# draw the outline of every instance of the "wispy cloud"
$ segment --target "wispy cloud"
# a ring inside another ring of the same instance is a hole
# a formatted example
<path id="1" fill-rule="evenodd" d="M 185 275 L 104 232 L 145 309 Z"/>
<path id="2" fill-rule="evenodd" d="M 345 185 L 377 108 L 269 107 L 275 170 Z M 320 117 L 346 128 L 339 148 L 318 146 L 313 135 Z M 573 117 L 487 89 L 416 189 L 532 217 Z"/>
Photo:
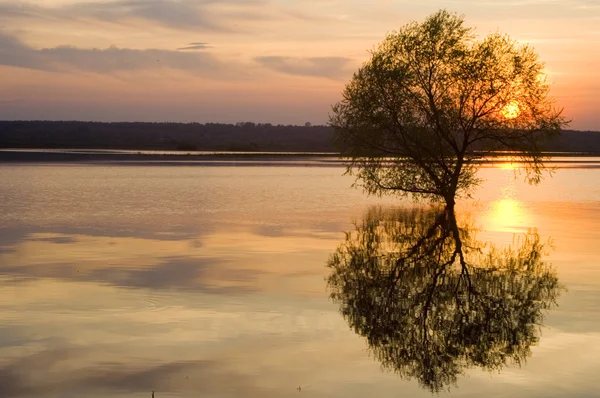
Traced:
<path id="1" fill-rule="evenodd" d="M 104 1 L 87 1 L 55 7 L 41 6 L 37 4 L 22 2 L 16 3 L 12 1 L 0 0 L 0 19 L 27 18 L 65 20 L 83 20 L 90 19 L 107 22 L 118 23 L 137 20 L 151 22 L 168 28 L 195 31 L 232 32 L 237 31 L 238 22 L 242 22 L 250 19 L 269 19 L 271 12 L 262 12 L 256 7 L 264 5 L 264 0 L 130 0 Z M 231 5 L 235 5 L 235 11 L 231 11 Z"/>
<path id="2" fill-rule="evenodd" d="M 193 42 L 175 50 L 153 49 L 135 49 L 112 46 L 105 48 L 81 48 L 67 45 L 48 48 L 34 49 L 13 36 L 0 33 L 0 65 L 57 72 L 76 71 L 109 74 L 121 72 L 158 69 L 165 68 L 179 70 L 195 75 L 217 78 L 234 78 L 250 66 L 242 63 L 226 62 L 212 53 L 193 50 L 204 50 L 212 47 L 206 42 Z M 346 79 L 352 59 L 343 57 L 307 57 L 261 56 L 254 58 L 257 63 L 264 68 L 290 75 L 318 77 L 333 79 Z"/>
<path id="3" fill-rule="evenodd" d="M 11 2 L 0 2 L 0 20 L 4 20 L 14 18 L 33 18 L 38 17 L 43 14 L 47 14 L 45 9 L 34 4 Z"/>
<path id="4" fill-rule="evenodd" d="M 194 42 L 192 43 L 188 43 L 188 45 L 183 47 L 177 48 L 177 50 L 201 50 L 205 49 L 212 48 L 208 43 L 198 42 Z"/>
<path id="5" fill-rule="evenodd" d="M 111 47 L 100 49 L 88 49 L 69 46 L 60 46 L 51 48 L 37 49 L 31 48 L 16 38 L 6 35 L 0 34 L 0 65 L 51 71 L 79 70 L 81 71 L 108 74 L 121 71 L 148 70 L 159 68 L 170 68 L 185 71 L 192 74 L 218 76 L 225 75 L 230 68 L 227 63 L 222 62 L 212 54 L 193 52 L 186 52 L 156 49 L 134 49 Z M 191 47 L 206 48 L 205 43 L 193 43 Z"/>
<path id="6" fill-rule="evenodd" d="M 264 66 L 286 74 L 303 76 L 324 77 L 333 79 L 346 78 L 346 68 L 351 61 L 351 58 L 339 57 L 296 57 L 274 56 L 255 57 L 257 62 Z"/>
<path id="7" fill-rule="evenodd" d="M 121 0 L 110 2 L 87 2 L 66 6 L 60 10 L 64 14 L 73 16 L 93 18 L 110 22 L 119 22 L 125 20 L 138 19 L 145 20 L 165 26 L 180 29 L 201 29 L 218 31 L 227 29 L 215 20 L 206 6 L 209 2 L 203 1 L 197 2 L 170 0 Z"/>

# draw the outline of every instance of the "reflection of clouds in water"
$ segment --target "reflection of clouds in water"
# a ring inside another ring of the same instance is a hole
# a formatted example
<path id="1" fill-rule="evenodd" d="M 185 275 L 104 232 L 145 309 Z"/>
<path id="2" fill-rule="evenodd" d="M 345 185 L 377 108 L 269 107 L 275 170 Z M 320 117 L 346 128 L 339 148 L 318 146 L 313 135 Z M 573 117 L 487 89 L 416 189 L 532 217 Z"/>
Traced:
<path id="1" fill-rule="evenodd" d="M 9 377 L 11 389 L 0 392 L 0 396 L 19 397 L 33 395 L 38 397 L 65 396 L 69 393 L 89 397 L 119 396 L 128 397 L 133 393 L 149 393 L 153 388 L 162 395 L 180 393 L 190 396 L 228 397 L 232 396 L 267 397 L 298 393 L 295 389 L 298 385 L 316 384 L 314 380 L 323 380 L 320 388 L 328 388 L 335 378 L 350 379 L 359 361 L 376 377 L 379 368 L 364 356 L 362 349 L 349 334 L 343 321 L 324 298 L 318 302 L 319 309 L 307 310 L 307 306 L 318 305 L 303 299 L 293 303 L 272 298 L 257 300 L 250 297 L 234 304 L 229 297 L 171 293 L 178 296 L 173 306 L 160 311 L 140 311 L 126 306 L 138 304 L 142 293 L 137 289 L 118 289 L 108 286 L 90 285 L 87 290 L 95 289 L 98 296 L 104 296 L 106 301 L 97 300 L 97 308 L 77 314 L 65 314 L 66 307 L 59 305 L 52 309 L 35 307 L 33 313 L 23 313 L 22 321 L 27 319 L 29 326 L 23 336 L 34 338 L 38 334 L 64 336 L 64 343 L 43 342 L 25 345 L 8 356 L 4 350 L 0 351 L 0 380 Z M 55 284 L 52 290 L 65 290 L 86 285 L 53 281 L 32 281 L 31 284 Z M 120 295 L 126 308 L 120 307 L 114 295 Z M 76 297 L 82 300 L 74 290 L 63 298 Z"/>
<path id="2" fill-rule="evenodd" d="M 348 396 L 356 393 L 356 387 L 361 390 L 370 390 L 370 386 L 356 381 L 356 374 L 382 382 L 378 367 L 368 359 L 363 359 L 364 354 L 346 334 L 335 340 L 328 336 L 310 336 L 310 341 L 294 341 L 289 334 L 285 339 L 275 339 L 275 343 L 264 340 L 246 340 L 220 346 L 220 351 L 206 356 L 204 351 L 197 351 L 197 359 L 178 359 L 166 355 L 160 360 L 144 355 L 127 360 L 115 352 L 102 352 L 97 348 L 71 348 L 40 350 L 33 354 L 13 358 L 0 365 L 0 381 L 5 388 L 0 391 L 0 397 L 60 397 L 64 396 L 113 397 L 149 396 L 154 389 L 157 397 L 179 395 L 189 397 L 277 397 L 298 396 L 297 386 L 302 385 L 302 393 L 317 397 Z M 361 391 L 360 396 L 368 396 L 368 391 Z M 247 357 L 248 350 L 252 356 Z"/>
<path id="3" fill-rule="evenodd" d="M 0 266 L 0 274 L 4 275 L 31 279 L 48 278 L 61 279 L 79 282 L 87 282 L 91 281 L 125 287 L 160 289 L 177 289 L 196 290 L 209 293 L 226 294 L 247 293 L 255 290 L 250 283 L 262 273 L 256 270 L 230 269 L 221 266 L 224 261 L 210 258 L 188 258 L 170 257 L 159 259 L 152 264 L 128 267 L 116 265 L 94 265 L 89 267 L 85 264 L 53 263 L 49 264 L 41 263 L 35 263 L 30 265 Z"/>
<path id="4" fill-rule="evenodd" d="M 322 270 L 318 261 L 309 261 L 312 256 L 325 257 L 338 238 L 338 234 L 325 231 L 277 228 L 273 231 L 253 227 L 189 237 L 171 234 L 156 234 L 138 237 L 125 235 L 114 236 L 24 231 L 18 239 L 13 239 L 0 253 L 0 275 L 8 276 L 15 281 L 25 279 L 53 278 L 77 282 L 95 282 L 125 287 L 159 289 L 181 289 L 223 294 L 245 293 L 276 289 L 287 291 L 294 280 L 296 290 L 301 289 L 310 294 L 322 292 Z M 306 263 L 315 265 L 307 268 Z"/>
<path id="5" fill-rule="evenodd" d="M 526 366 L 506 368 L 495 377 L 502 383 L 504 391 L 508 390 L 505 396 L 514 396 L 514 394 L 508 394 L 509 389 L 515 389 L 525 396 L 548 397 L 561 397 L 570 396 L 570 389 L 576 386 L 581 389 L 581 397 L 593 397 L 597 394 L 584 393 L 585 388 L 591 391 L 596 389 L 595 381 L 597 377 L 597 359 L 600 355 L 600 334 L 596 333 L 577 334 L 566 333 L 549 328 L 544 328 L 544 337 L 534 349 L 534 357 L 527 362 Z M 489 374 L 474 372 L 470 376 L 474 379 L 479 380 L 483 383 L 489 383 Z M 520 389 L 527 387 L 525 395 Z M 544 386 L 544 390 L 539 391 L 540 386 Z"/>
<path id="6" fill-rule="evenodd" d="M 201 290 L 213 293 L 224 293 L 244 292 L 252 290 L 248 283 L 257 277 L 261 272 L 223 267 L 224 261 L 205 255 L 202 247 L 197 241 L 172 240 L 172 236 L 161 239 L 103 236 L 73 235 L 45 233 L 31 233 L 12 245 L 12 251 L 0 253 L 0 274 L 8 276 L 26 278 L 53 278 L 76 281 L 91 281 L 126 287 L 135 287 L 157 289 L 168 289 L 173 288 Z"/>
<path id="7" fill-rule="evenodd" d="M 172 288 L 201 290 L 209 293 L 230 294 L 249 292 L 254 290 L 247 282 L 251 281 L 258 276 L 259 272 L 252 270 L 230 270 L 220 267 L 221 261 L 214 259 L 201 259 L 179 258 L 175 257 L 166 259 L 156 265 L 134 270 L 130 269 L 98 269 L 89 274 L 91 280 L 110 283 L 118 286 L 157 289 L 168 289 Z"/>
<path id="8" fill-rule="evenodd" d="M 228 368 L 224 361 L 216 360 L 175 361 L 163 363 L 134 361 L 128 363 L 109 361 L 95 365 L 86 364 L 69 370 L 65 362 L 73 359 L 89 356 L 93 350 L 69 348 L 44 351 L 14 359 L 0 367 L 0 397 L 43 396 L 52 391 L 84 394 L 88 396 L 108 391 L 112 396 L 116 393 L 149 393 L 153 390 L 163 393 L 187 391 L 199 395 L 212 395 L 226 391 L 236 396 L 255 396 L 268 397 L 275 396 L 270 390 L 260 387 L 253 376 Z"/>
<path id="9" fill-rule="evenodd" d="M 283 345 L 290 335 L 296 343 L 309 340 L 307 336 L 318 334 L 323 338 L 330 338 L 335 330 L 346 332 L 346 327 L 326 298 L 312 299 L 262 294 L 244 296 L 218 295 L 178 290 L 164 291 L 152 291 L 137 289 L 121 289 L 113 286 L 48 280 L 35 280 L 18 287 L 10 286 L 0 289 L 0 302 L 6 302 L 19 293 L 23 296 L 12 302 L 9 308 L 0 308 L 0 317 L 4 324 L 4 329 L 0 328 L 0 341 L 11 341 L 20 346 L 42 343 L 40 337 L 56 336 L 64 343 L 91 346 L 109 344 L 120 347 L 132 357 L 148 356 L 177 359 L 195 359 L 215 350 L 224 350 L 218 345 L 223 343 L 228 351 L 237 344 L 238 355 L 248 356 L 255 349 L 258 356 L 265 356 L 260 344 L 271 346 L 277 342 Z M 0 362 L 9 357 L 0 345 Z M 246 346 L 247 339 L 256 339 L 256 343 Z"/>
<path id="10" fill-rule="evenodd" d="M 54 228 L 34 227 L 6 227 L 0 229 L 0 253 L 9 251 L 14 252 L 17 246 L 27 241 L 55 243 L 76 243 L 78 237 L 87 237 L 88 240 L 95 237 L 100 239 L 105 238 L 118 239 L 131 238 L 166 241 L 185 241 L 193 239 L 200 239 L 206 234 L 210 233 L 213 227 L 205 227 L 201 230 L 188 229 L 182 228 L 176 231 L 158 231 L 138 228 L 132 229 L 126 228 L 114 229 L 83 227 L 58 227 Z M 64 250 L 59 248 L 56 250 Z"/>

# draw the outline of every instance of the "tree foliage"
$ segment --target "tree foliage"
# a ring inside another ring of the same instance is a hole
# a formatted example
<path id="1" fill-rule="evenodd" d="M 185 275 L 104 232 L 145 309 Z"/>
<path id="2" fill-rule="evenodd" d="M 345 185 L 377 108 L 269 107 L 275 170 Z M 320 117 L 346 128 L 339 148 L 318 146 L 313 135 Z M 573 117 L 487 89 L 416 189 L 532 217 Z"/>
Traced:
<path id="1" fill-rule="evenodd" d="M 457 193 L 468 194 L 468 189 L 478 182 L 475 173 L 476 161 L 494 151 L 506 151 L 527 161 L 527 177 L 532 182 L 538 182 L 544 169 L 542 151 L 544 138 L 557 134 L 567 124 L 560 109 L 555 108 L 544 73 L 544 65 L 530 46 L 520 44 L 506 36 L 496 33 L 479 40 L 475 36 L 472 29 L 464 26 L 463 18 L 443 10 L 430 16 L 421 24 L 413 22 L 390 34 L 372 53 L 371 59 L 358 70 L 345 88 L 342 101 L 334 105 L 330 120 L 341 152 L 348 160 L 348 172 L 356 173 L 357 181 L 371 194 L 390 192 L 417 197 L 442 198 L 452 204 Z"/>
<path id="2" fill-rule="evenodd" d="M 467 368 L 476 366 L 488 370 L 498 370 L 510 361 L 520 364 L 531 354 L 530 347 L 538 342 L 544 312 L 553 306 L 561 288 L 555 272 L 543 261 L 544 246 L 535 230 L 515 237 L 512 245 L 503 249 L 477 241 L 475 230 L 465 223 L 459 227 L 452 207 L 437 211 L 407 210 L 384 211 L 376 209 L 368 213 L 361 225 L 346 235 L 346 239 L 328 261 L 331 272 L 328 281 L 332 299 L 339 304 L 341 312 L 353 330 L 366 339 L 375 357 L 384 367 L 407 379 L 416 378 L 422 386 L 435 393 L 456 382 L 458 376 Z"/>

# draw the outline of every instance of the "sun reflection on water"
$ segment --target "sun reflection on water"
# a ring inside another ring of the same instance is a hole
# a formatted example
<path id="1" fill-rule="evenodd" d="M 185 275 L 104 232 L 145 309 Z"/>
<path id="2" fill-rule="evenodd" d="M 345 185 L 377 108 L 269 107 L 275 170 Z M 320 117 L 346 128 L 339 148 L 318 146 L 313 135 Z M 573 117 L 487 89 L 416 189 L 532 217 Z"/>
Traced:
<path id="1" fill-rule="evenodd" d="M 513 171 L 519 169 L 520 167 L 517 157 L 513 156 L 500 156 L 493 159 L 493 167 L 503 170 L 508 170 Z"/>
<path id="2" fill-rule="evenodd" d="M 490 203 L 489 210 L 483 219 L 484 227 L 487 231 L 506 232 L 522 232 L 532 226 L 532 221 L 530 216 L 521 201 L 511 198 L 501 198 Z"/>
<path id="3" fill-rule="evenodd" d="M 496 167 L 502 170 L 514 170 L 518 168 L 518 166 L 516 163 L 512 162 L 504 162 L 496 165 Z"/>
<path id="4" fill-rule="evenodd" d="M 483 216 L 482 221 L 484 229 L 491 232 L 504 232 L 517 233 L 526 231 L 529 228 L 534 227 L 532 217 L 523 201 L 519 200 L 519 196 L 513 173 L 519 165 L 507 159 L 509 161 L 495 166 L 505 174 L 506 180 L 497 187 L 498 190 L 495 196 L 487 206 L 487 210 Z"/>

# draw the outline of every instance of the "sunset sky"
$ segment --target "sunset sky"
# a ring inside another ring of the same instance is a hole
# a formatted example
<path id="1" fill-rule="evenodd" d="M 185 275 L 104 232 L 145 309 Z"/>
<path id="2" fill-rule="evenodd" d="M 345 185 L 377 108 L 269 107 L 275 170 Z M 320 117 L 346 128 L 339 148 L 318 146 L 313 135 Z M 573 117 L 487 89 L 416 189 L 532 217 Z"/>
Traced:
<path id="1" fill-rule="evenodd" d="M 326 123 L 331 105 L 340 99 L 340 92 L 353 73 L 369 56 L 368 52 L 390 32 L 413 20 L 420 21 L 442 7 L 465 15 L 467 25 L 475 27 L 479 35 L 499 31 L 535 48 L 545 62 L 553 94 L 576 129 L 600 130 L 600 0 L 383 0 L 375 1 L 353 0 L 90 0 L 0 0 L 0 119 L 36 119 L 59 120 L 221 122 L 251 121 L 289 124 Z"/>

